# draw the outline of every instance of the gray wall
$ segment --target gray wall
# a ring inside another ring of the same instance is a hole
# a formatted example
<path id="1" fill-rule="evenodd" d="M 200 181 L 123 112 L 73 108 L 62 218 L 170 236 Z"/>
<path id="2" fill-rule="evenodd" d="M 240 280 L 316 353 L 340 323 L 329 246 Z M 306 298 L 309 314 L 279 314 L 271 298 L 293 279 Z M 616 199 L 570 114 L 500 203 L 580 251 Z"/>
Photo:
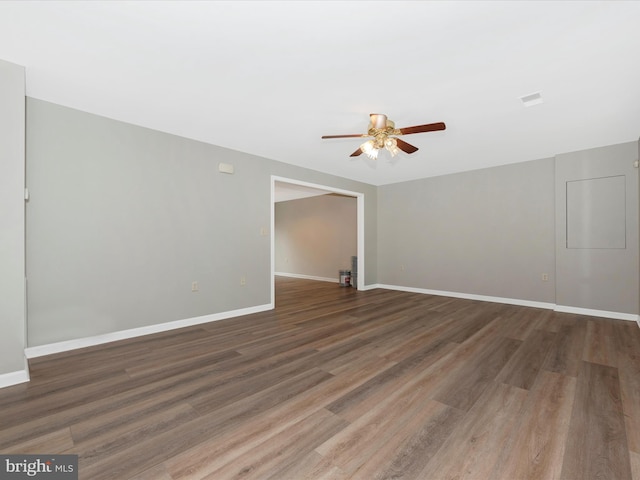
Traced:
<path id="1" fill-rule="evenodd" d="M 270 225 L 270 192 L 272 175 L 365 194 L 365 285 L 382 284 L 555 303 L 555 159 L 548 159 L 377 187 L 111 120 L 38 100 L 27 99 L 27 183 L 32 195 L 27 208 L 27 275 L 29 279 L 29 347 L 268 304 L 271 286 L 269 237 L 259 233 Z M 5 359 L 22 357 L 24 321 L 18 320 L 13 340 L 3 335 L 3 368 L 10 372 L 23 366 Z M 19 178 L 15 168 L 0 180 L 13 187 L 16 216 Z M 223 175 L 216 170 L 219 162 L 233 163 L 236 175 Z M 18 299 L 22 293 L 14 278 L 10 283 Z M 200 292 L 191 293 L 191 281 L 199 281 Z M 247 278 L 247 285 L 240 286 L 241 275 Z M 549 281 L 540 280 L 543 273 L 549 274 Z"/>
<path id="2" fill-rule="evenodd" d="M 353 197 L 331 194 L 275 203 L 275 272 L 295 274 L 339 280 L 338 275 L 340 269 L 351 270 L 351 257 L 357 255 L 357 200 Z"/>
<path id="3" fill-rule="evenodd" d="M 24 139 L 25 135 L 25 73 L 23 67 L 0 60 L 0 249 L 0 375 L 25 371 L 24 349 L 26 345 L 25 330 L 26 319 L 25 304 L 25 251 L 24 242 L 25 228 L 24 211 L 25 161 Z"/>
<path id="4" fill-rule="evenodd" d="M 638 169 L 633 166 L 638 157 L 638 142 L 630 142 L 622 144 L 563 154 L 556 156 L 556 230 L 557 286 L 556 303 L 561 306 L 634 314 L 638 314 L 638 292 L 640 288 L 638 222 Z"/>
<path id="5" fill-rule="evenodd" d="M 551 158 L 379 187 L 378 198 L 378 282 L 383 284 L 541 302 L 554 302 L 554 244 L 554 159 Z M 549 281 L 541 281 L 543 272 L 549 275 Z"/>
<path id="6" fill-rule="evenodd" d="M 267 304 L 270 300 L 270 235 L 260 235 L 261 229 L 269 229 L 271 212 L 271 174 L 365 194 L 365 239 L 366 283 L 376 282 L 376 187 L 100 117 L 38 100 L 27 98 L 27 182 L 32 195 L 27 210 L 27 272 L 29 280 L 29 347 Z M 220 161 L 235 165 L 234 176 L 217 172 Z M 191 293 L 192 281 L 199 281 L 199 292 Z M 246 286 L 240 286 L 240 276 L 246 277 Z"/>

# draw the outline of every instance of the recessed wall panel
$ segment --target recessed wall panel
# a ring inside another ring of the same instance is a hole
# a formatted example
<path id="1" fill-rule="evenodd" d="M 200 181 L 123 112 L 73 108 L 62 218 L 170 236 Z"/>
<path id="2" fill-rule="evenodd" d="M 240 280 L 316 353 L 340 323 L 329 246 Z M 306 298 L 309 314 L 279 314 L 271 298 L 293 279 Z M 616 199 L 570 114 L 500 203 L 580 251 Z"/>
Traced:
<path id="1" fill-rule="evenodd" d="M 625 175 L 586 179 L 566 182 L 567 234 L 567 248 L 574 249 L 626 249 L 626 240 Z"/>

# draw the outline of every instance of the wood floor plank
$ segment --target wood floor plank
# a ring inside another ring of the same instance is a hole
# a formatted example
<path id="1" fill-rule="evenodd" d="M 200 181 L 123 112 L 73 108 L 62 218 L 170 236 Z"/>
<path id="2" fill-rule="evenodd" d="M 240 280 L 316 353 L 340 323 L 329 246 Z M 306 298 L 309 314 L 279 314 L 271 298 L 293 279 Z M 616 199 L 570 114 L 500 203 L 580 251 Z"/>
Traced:
<path id="1" fill-rule="evenodd" d="M 203 391 L 207 391 L 217 386 L 226 384 L 236 377 L 242 380 L 246 375 L 257 374 L 271 369 L 275 363 L 286 362 L 292 357 L 288 355 L 298 356 L 299 352 L 287 353 L 270 358 L 265 362 L 257 364 L 255 357 L 248 360 L 249 371 L 244 361 L 233 359 L 232 368 L 224 363 L 202 366 L 196 363 L 190 371 L 166 377 L 141 377 L 130 381 L 129 390 L 121 392 L 112 392 L 105 389 L 100 399 L 85 403 L 80 406 L 55 412 L 47 416 L 23 419 L 21 423 L 10 427 L 5 424 L 0 432 L 0 448 L 13 442 L 22 441 L 51 432 L 66 425 L 78 423 L 126 406 L 132 406 L 137 409 L 138 414 L 145 415 L 155 412 L 159 408 L 167 408 L 188 398 L 193 398 Z M 71 368 L 71 375 L 75 373 L 75 362 L 66 368 Z M 208 376 L 217 373 L 215 379 Z M 240 366 L 240 372 L 234 369 Z"/>
<path id="2" fill-rule="evenodd" d="M 517 423 L 528 395 L 527 390 L 496 382 L 491 382 L 477 401 L 470 409 L 465 416 L 454 428 L 443 444 L 423 469 L 419 478 L 448 479 L 489 479 L 502 451 L 498 446 L 505 445 Z"/>
<path id="3" fill-rule="evenodd" d="M 296 461 L 284 469 L 270 476 L 265 478 L 265 480 L 347 480 L 349 477 L 337 467 L 326 460 L 323 456 L 313 450 L 307 455 Z"/>
<path id="4" fill-rule="evenodd" d="M 28 411 L 29 418 L 37 418 L 49 416 L 59 412 L 66 411 L 113 393 L 124 391 L 128 386 L 130 380 L 124 371 L 120 371 L 111 375 L 106 376 L 101 374 L 98 378 L 93 377 L 91 381 L 87 381 L 84 386 L 78 385 L 67 386 L 65 382 L 58 384 L 47 394 L 39 392 L 20 401 L 4 406 L 0 413 L 0 423 L 6 428 L 18 424 Z"/>
<path id="5" fill-rule="evenodd" d="M 197 352 L 187 353 L 187 348 L 185 351 L 174 353 L 173 356 L 169 356 L 163 351 L 156 356 L 150 359 L 148 358 L 125 370 L 130 377 L 143 376 L 149 377 L 154 374 L 165 376 L 173 375 L 192 370 L 194 363 L 211 364 L 217 363 L 240 356 L 239 352 L 231 350 L 215 351 L 210 351 L 203 353 Z"/>
<path id="6" fill-rule="evenodd" d="M 638 323 L 629 321 L 624 321 L 615 323 L 613 336 L 615 336 L 616 346 L 618 353 L 630 355 L 638 355 L 640 352 L 640 337 L 637 333 L 640 326 Z"/>
<path id="7" fill-rule="evenodd" d="M 312 387 L 299 395 L 283 402 L 261 415 L 257 420 L 247 424 L 243 424 L 213 437 L 166 461 L 169 470 L 174 479 L 198 478 L 206 475 L 237 458 L 249 454 L 256 449 L 257 445 L 267 440 L 292 424 L 306 417 L 314 411 L 321 408 L 356 385 L 365 381 L 386 365 L 387 361 L 377 357 L 361 368 L 349 370 L 331 378 L 316 387 Z"/>
<path id="8" fill-rule="evenodd" d="M 74 443 L 69 426 L 59 430 L 18 443 L 2 449 L 2 454 L 39 454 L 43 452 L 54 454 L 61 454 L 74 448 Z"/>
<path id="9" fill-rule="evenodd" d="M 640 411 L 638 407 L 640 404 L 640 350 L 633 355 L 624 353 L 620 353 L 618 357 L 618 371 L 620 382 L 620 387 L 622 406 L 626 427 L 627 439 L 629 450 L 636 453 L 640 453 Z"/>
<path id="10" fill-rule="evenodd" d="M 428 375 L 432 372 L 426 366 L 440 367 L 439 361 L 447 356 L 454 348 L 453 344 L 442 342 L 435 342 L 414 353 L 402 361 L 386 368 L 367 381 L 359 385 L 354 385 L 353 389 L 338 399 L 330 403 L 326 408 L 348 420 L 352 421 L 373 408 L 407 382 L 404 377 L 411 377 L 416 381 L 420 380 L 422 375 Z"/>
<path id="11" fill-rule="evenodd" d="M 410 422 L 413 427 L 415 423 L 424 423 L 427 417 L 431 415 L 431 410 L 423 408 L 428 399 L 425 392 L 419 389 L 405 388 L 397 391 L 385 399 L 380 409 L 372 410 L 360 417 L 334 436 L 315 449 L 342 471 L 348 474 L 354 474 L 362 465 L 375 459 L 378 451 L 390 443 L 397 432 Z M 401 440 L 409 435 L 406 430 Z"/>
<path id="12" fill-rule="evenodd" d="M 542 371 L 525 402 L 519 424 L 513 431 L 512 436 L 506 443 L 499 461 L 490 477 L 497 480 L 525 479 L 530 480 L 550 480 L 560 478 L 562 464 L 576 388 L 576 378 L 552 372 Z"/>
<path id="13" fill-rule="evenodd" d="M 640 480 L 640 453 L 632 452 L 630 452 L 631 458 L 631 460 L 632 480 Z"/>
<path id="14" fill-rule="evenodd" d="M 361 291 L 324 282 L 278 277 L 276 281 L 276 309 L 30 360 L 32 381 L 0 390 L 0 449 L 1 453 L 79 454 L 80 478 L 95 480 L 188 480 L 240 478 L 255 480 L 362 480 L 394 478 L 436 480 L 452 477 L 480 480 L 591 479 L 639 480 L 640 434 L 640 328 L 634 323 L 497 303 L 379 289 Z"/>
<path id="15" fill-rule="evenodd" d="M 536 328 L 542 330 L 558 333 L 562 327 L 568 324 L 573 324 L 578 320 L 584 323 L 584 320 L 591 318 L 580 315 L 548 310 L 537 318 L 536 323 Z"/>
<path id="16" fill-rule="evenodd" d="M 331 337 L 329 336 L 338 335 L 344 331 L 352 330 L 355 327 L 350 323 L 334 321 L 333 324 L 326 325 L 308 324 L 306 328 L 280 335 L 276 338 L 272 338 L 269 342 L 265 342 L 263 338 L 257 338 L 250 344 L 246 344 L 236 350 L 244 354 L 261 353 L 267 351 L 287 350 L 305 345 L 310 348 L 314 348 L 310 344 L 316 343 L 318 338 Z"/>
<path id="17" fill-rule="evenodd" d="M 504 313 L 501 318 L 504 318 L 505 322 L 505 327 L 502 332 L 502 335 L 506 337 L 524 341 L 531 332 L 541 326 L 541 323 L 547 324 L 542 320 L 547 314 L 546 312 L 542 312 L 538 309 L 530 309 L 524 310 L 519 308 L 515 308 L 510 311 Z"/>
<path id="18" fill-rule="evenodd" d="M 151 415 L 147 415 L 125 422 L 118 421 L 113 422 L 117 426 L 112 426 L 113 416 L 109 415 L 107 419 L 97 418 L 71 427 L 74 444 L 66 453 L 74 453 L 81 456 L 85 464 L 119 453 L 130 448 L 137 443 L 146 440 L 149 436 L 161 434 L 198 418 L 199 416 L 193 407 L 185 403 L 168 408 Z M 79 436 L 83 440 L 77 440 Z"/>
<path id="19" fill-rule="evenodd" d="M 253 418 L 289 397 L 295 396 L 295 392 L 301 392 L 330 378 L 329 374 L 319 371 L 302 374 L 288 380 L 282 385 L 278 385 L 245 398 L 227 406 L 180 425 L 170 431 L 161 433 L 141 442 L 129 444 L 127 449 L 122 448 L 114 455 L 109 455 L 102 458 L 96 457 L 87 462 L 80 456 L 80 467 L 87 477 L 96 480 L 126 477 L 130 473 L 139 473 L 208 439 L 213 435 L 218 435 L 233 427 L 235 423 Z M 158 449 L 158 443 L 164 447 Z"/>
<path id="20" fill-rule="evenodd" d="M 274 366 L 253 375 L 236 375 L 223 384 L 219 384 L 212 388 L 204 389 L 190 397 L 189 402 L 201 414 L 205 414 L 231 404 L 247 396 L 261 391 L 288 378 L 301 374 L 309 370 L 307 361 L 314 356 L 314 352 L 306 352 L 306 354 Z"/>
<path id="21" fill-rule="evenodd" d="M 354 370 L 358 370 L 372 363 L 383 364 L 388 368 L 392 367 L 396 363 L 387 359 L 388 358 L 376 355 L 375 351 L 375 347 L 369 344 L 365 344 L 341 355 L 335 358 L 326 361 L 321 368 L 325 371 L 334 375 L 342 375 Z"/>
<path id="22" fill-rule="evenodd" d="M 465 355 L 472 355 L 473 359 L 466 363 L 460 369 L 450 376 L 435 397 L 438 401 L 462 410 L 467 410 L 472 407 L 485 390 L 495 379 L 521 345 L 521 341 L 503 337 L 498 337 L 492 342 L 488 343 L 483 351 L 468 350 Z"/>
<path id="23" fill-rule="evenodd" d="M 441 344 L 448 342 L 453 342 L 452 338 L 457 330 L 456 328 L 457 324 L 454 319 L 445 319 L 443 314 L 429 315 L 427 320 L 421 325 L 419 331 L 411 331 L 410 335 L 398 337 L 396 342 L 390 343 L 384 341 L 383 339 L 376 343 L 376 354 L 384 357 L 396 362 L 400 362 L 409 355 L 417 352 L 427 345 L 436 343 Z"/>
<path id="24" fill-rule="evenodd" d="M 586 340 L 587 322 L 576 319 L 559 327 L 558 332 L 555 338 L 555 343 L 552 347 L 549 354 L 546 359 L 543 368 L 547 370 L 575 377 L 577 376 L 579 367 L 581 363 Z"/>
<path id="25" fill-rule="evenodd" d="M 141 473 L 128 478 L 125 480 L 174 480 L 171 476 L 166 470 L 163 464 L 159 464 Z"/>
<path id="26" fill-rule="evenodd" d="M 464 343 L 473 338 L 480 342 L 482 337 L 479 332 L 488 332 L 492 331 L 489 327 L 496 324 L 497 319 L 502 318 L 500 314 L 506 306 L 494 303 L 488 303 L 481 309 L 476 308 L 471 302 L 468 309 L 461 317 L 461 312 L 456 312 L 454 315 L 457 320 L 464 319 L 463 321 L 459 322 L 454 335 L 449 340 L 455 343 Z"/>
<path id="27" fill-rule="evenodd" d="M 514 353 L 498 376 L 496 380 L 524 389 L 530 389 L 534 383 L 546 359 L 548 353 L 556 336 L 555 333 L 539 330 L 533 330 Z"/>
<path id="28" fill-rule="evenodd" d="M 236 460 L 204 477 L 203 480 L 255 478 L 266 478 L 271 477 L 282 478 L 282 473 L 288 469 L 294 463 L 292 459 L 310 454 L 315 447 L 343 430 L 349 424 L 325 409 L 321 409 L 293 425 L 256 447 L 256 454 L 250 458 Z"/>
<path id="29" fill-rule="evenodd" d="M 591 478 L 605 478 L 626 479 L 631 478 L 630 463 L 617 369 L 613 367 L 587 362 L 582 362 L 578 378 L 568 437 L 561 475 L 562 479 Z"/>
<path id="30" fill-rule="evenodd" d="M 390 442 L 384 446 L 384 451 L 378 451 L 373 460 L 367 462 L 356 471 L 352 478 L 383 480 L 401 478 L 405 480 L 421 480 L 421 473 L 457 424 L 464 417 L 464 412 L 432 400 L 426 403 L 421 415 L 422 419 L 416 417 L 412 422 L 412 431 L 408 436 L 404 430 L 395 435 L 400 442 Z"/>
<path id="31" fill-rule="evenodd" d="M 609 321 L 603 319 L 587 320 L 587 330 L 583 355 L 583 360 L 588 362 L 615 367 L 617 366 L 617 347 L 614 332 Z"/>

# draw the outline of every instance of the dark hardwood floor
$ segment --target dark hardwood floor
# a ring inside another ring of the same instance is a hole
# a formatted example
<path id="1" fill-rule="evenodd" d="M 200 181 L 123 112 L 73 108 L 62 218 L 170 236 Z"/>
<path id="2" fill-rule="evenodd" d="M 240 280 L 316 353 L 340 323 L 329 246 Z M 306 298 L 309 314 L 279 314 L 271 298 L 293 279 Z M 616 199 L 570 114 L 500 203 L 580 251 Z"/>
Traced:
<path id="1" fill-rule="evenodd" d="M 640 329 L 636 323 L 557 313 L 547 310 L 384 290 L 358 291 L 328 283 L 278 278 L 276 310 L 35 359 L 30 362 L 32 382 L 0 390 L 0 453 L 77 453 L 82 480 L 253 479 L 499 479 L 640 480 Z"/>

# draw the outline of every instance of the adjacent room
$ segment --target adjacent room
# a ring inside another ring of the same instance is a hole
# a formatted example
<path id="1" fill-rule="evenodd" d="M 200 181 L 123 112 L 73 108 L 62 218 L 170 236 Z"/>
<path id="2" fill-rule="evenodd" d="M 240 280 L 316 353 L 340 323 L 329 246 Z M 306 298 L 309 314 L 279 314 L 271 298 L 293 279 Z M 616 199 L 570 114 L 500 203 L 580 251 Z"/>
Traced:
<path id="1" fill-rule="evenodd" d="M 640 480 L 640 67 L 633 54 L 640 50 L 640 3 L 621 1 L 493 2 L 443 1 L 168 1 L 51 1 L 0 3 L 0 478 L 23 478 L 30 465 L 53 469 L 69 478 L 129 480 L 226 479 L 596 479 Z"/>

